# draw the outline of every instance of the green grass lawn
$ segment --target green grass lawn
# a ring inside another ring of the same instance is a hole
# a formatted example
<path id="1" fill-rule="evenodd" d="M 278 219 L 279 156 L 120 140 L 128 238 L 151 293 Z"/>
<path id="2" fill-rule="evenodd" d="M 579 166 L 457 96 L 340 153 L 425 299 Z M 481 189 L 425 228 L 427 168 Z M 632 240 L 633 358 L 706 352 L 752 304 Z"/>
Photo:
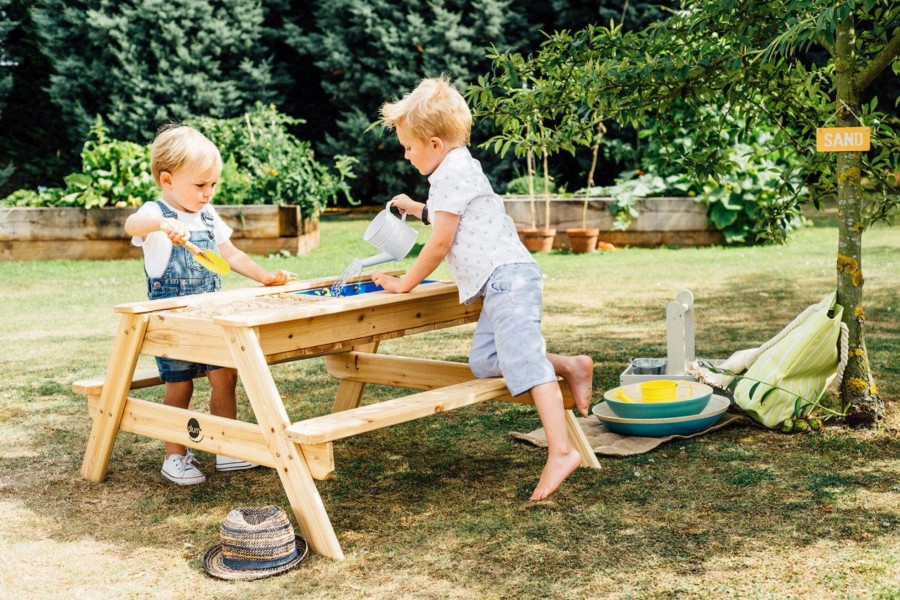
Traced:
<path id="1" fill-rule="evenodd" d="M 210 481 L 183 490 L 159 477 L 163 443 L 122 433 L 118 436 L 106 482 L 97 485 L 78 478 L 90 425 L 83 398 L 71 392 L 72 381 L 104 373 L 118 320 L 111 307 L 146 297 L 141 261 L 0 263 L 2 370 L 0 393 L 0 597 L 231 598 L 711 598 L 897 598 L 900 594 L 900 311 L 900 234 L 882 226 L 865 234 L 863 260 L 868 353 L 889 413 L 884 428 L 857 432 L 830 422 L 821 433 L 789 436 L 750 426 L 735 426 L 698 438 L 667 443 L 649 454 L 625 458 L 600 457 L 602 470 L 579 469 L 548 502 L 527 502 L 543 464 L 544 451 L 511 439 L 509 432 L 534 430 L 540 423 L 533 408 L 503 403 L 479 405 L 337 442 L 334 478 L 317 485 L 348 559 L 339 563 L 313 555 L 298 569 L 271 579 L 231 584 L 207 577 L 200 566 L 204 548 L 217 540 L 219 524 L 232 508 L 273 503 L 288 508 L 278 477 L 269 469 L 227 474 L 214 474 L 211 455 L 199 454 Z M 664 306 L 682 288 L 695 294 L 697 355 L 715 359 L 765 342 L 804 309 L 834 289 L 837 230 L 826 221 L 795 234 L 787 245 L 755 248 L 627 249 L 590 255 L 555 253 L 537 256 L 546 276 L 544 333 L 551 351 L 589 354 L 595 360 L 595 401 L 612 386 L 631 357 L 666 355 Z M 376 252 L 361 240 L 367 218 L 332 217 L 322 222 L 321 245 L 308 256 L 260 258 L 270 268 L 288 268 L 307 278 L 339 274 L 351 259 Z M 327 412 L 337 386 L 327 375 L 321 358 L 272 367 L 292 418 Z M 383 352 L 465 361 L 472 325 L 382 343 Z M 387 398 L 395 390 L 371 385 L 363 398 Z M 193 406 L 206 411 L 207 387 L 200 383 Z M 230 274 L 225 287 L 243 287 L 253 282 Z M 134 392 L 139 398 L 160 399 L 160 388 Z M 239 417 L 253 418 L 240 389 Z M 450 278 L 444 265 L 435 275 Z"/>

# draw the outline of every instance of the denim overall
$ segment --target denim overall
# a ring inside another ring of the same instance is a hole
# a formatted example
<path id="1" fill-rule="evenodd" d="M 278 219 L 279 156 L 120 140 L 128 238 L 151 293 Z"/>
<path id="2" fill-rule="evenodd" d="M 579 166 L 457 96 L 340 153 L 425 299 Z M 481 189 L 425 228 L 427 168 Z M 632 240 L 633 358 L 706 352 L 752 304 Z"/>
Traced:
<path id="1" fill-rule="evenodd" d="M 147 275 L 148 296 L 151 300 L 219 291 L 221 287 L 221 278 L 199 264 L 188 250 L 180 245 L 173 245 L 168 263 L 162 276 L 157 278 Z M 157 357 L 156 360 L 161 379 L 166 382 L 189 381 L 201 372 L 221 367 Z M 206 232 L 199 231 L 190 232 L 190 241 L 203 250 L 217 251 L 217 246 L 214 240 L 213 218 L 205 212 L 201 212 L 201 218 L 207 229 Z M 164 218 L 178 219 L 176 213 L 161 202 L 157 201 Z"/>

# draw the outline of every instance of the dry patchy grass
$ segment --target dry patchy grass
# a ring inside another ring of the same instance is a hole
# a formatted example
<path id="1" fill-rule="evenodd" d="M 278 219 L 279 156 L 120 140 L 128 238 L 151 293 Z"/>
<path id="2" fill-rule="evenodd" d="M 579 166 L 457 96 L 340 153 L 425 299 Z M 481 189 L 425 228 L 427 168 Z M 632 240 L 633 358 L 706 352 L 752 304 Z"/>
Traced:
<path id="1" fill-rule="evenodd" d="M 0 390 L 0 553 L 0 597 L 277 598 L 704 598 L 715 597 L 894 598 L 900 594 L 900 452 L 896 398 L 900 395 L 900 330 L 896 289 L 900 276 L 900 241 L 894 230 L 878 229 L 866 234 L 865 258 L 869 353 L 890 412 L 886 428 L 855 432 L 833 424 L 819 434 L 788 436 L 749 426 L 728 428 L 701 438 L 668 444 L 647 455 L 601 459 L 602 470 L 578 470 L 549 501 L 533 505 L 527 500 L 543 463 L 544 452 L 509 438 L 509 431 L 529 431 L 540 425 L 532 408 L 505 404 L 480 405 L 342 441 L 336 445 L 337 472 L 318 485 L 348 559 L 338 563 L 314 555 L 298 569 L 267 581 L 227 583 L 206 577 L 199 563 L 226 513 L 239 505 L 287 504 L 276 475 L 270 470 L 215 475 L 209 455 L 200 454 L 210 481 L 182 490 L 159 477 L 162 443 L 122 433 L 116 441 L 107 481 L 95 485 L 77 476 L 90 427 L 83 399 L 71 393 L 71 382 L 104 371 L 116 322 L 111 306 L 141 298 L 143 285 L 139 262 L 0 264 L 9 317 L 1 322 L 4 382 Z M 553 254 L 539 258 L 546 275 L 545 331 L 551 351 L 590 354 L 594 359 L 596 392 L 615 385 L 629 357 L 665 354 L 664 305 L 680 289 L 692 289 L 697 302 L 697 352 L 713 359 L 766 341 L 804 308 L 833 289 L 836 232 L 827 227 L 799 232 L 787 247 L 633 250 L 587 256 Z M 296 419 L 327 411 L 336 388 L 319 359 L 273 367 L 290 415 Z M 342 220 L 323 224 L 323 246 L 309 257 L 265 259 L 310 277 L 341 272 L 356 245 L 366 221 Z M 383 351 L 465 361 L 473 326 L 385 342 Z M 394 390 L 371 385 L 365 398 L 389 398 Z M 206 387 L 196 392 L 196 407 L 205 410 Z M 137 396 L 159 399 L 160 390 L 141 390 Z M 242 396 L 238 416 L 253 419 Z"/>

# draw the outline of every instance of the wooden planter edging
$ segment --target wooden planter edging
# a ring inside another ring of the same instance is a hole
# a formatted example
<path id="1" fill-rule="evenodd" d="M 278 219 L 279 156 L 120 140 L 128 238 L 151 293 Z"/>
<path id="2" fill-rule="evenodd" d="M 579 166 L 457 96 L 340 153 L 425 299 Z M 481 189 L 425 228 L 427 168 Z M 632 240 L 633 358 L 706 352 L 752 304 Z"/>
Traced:
<path id="1" fill-rule="evenodd" d="M 709 226 L 706 212 L 708 207 L 690 197 L 670 197 L 666 198 L 646 198 L 639 201 L 636 207 L 640 216 L 632 222 L 626 231 L 613 230 L 613 219 L 607 207 L 613 202 L 612 198 L 588 198 L 587 227 L 600 229 L 600 240 L 620 246 L 653 247 L 664 245 L 689 246 L 703 246 L 724 244 L 724 237 L 721 232 Z M 553 244 L 554 249 L 568 249 L 569 242 L 564 230 L 582 227 L 582 212 L 584 199 L 551 197 L 551 228 L 555 228 L 557 233 Z M 503 198 L 506 211 L 514 221 L 518 231 L 531 227 L 529 197 L 511 196 Z M 543 198 L 536 197 L 535 208 L 539 226 L 543 226 Z"/>
<path id="2" fill-rule="evenodd" d="M 133 258 L 142 257 L 141 249 L 133 246 L 123 227 L 126 218 L 137 210 L 136 208 L 0 208 L 0 260 L 85 259 L 89 260 Z M 241 206 L 216 206 L 217 212 L 234 231 L 232 238 L 237 247 L 250 254 L 265 254 L 287 250 L 293 254 L 306 254 L 319 244 L 318 220 L 303 219 L 298 206 L 246 205 Z"/>

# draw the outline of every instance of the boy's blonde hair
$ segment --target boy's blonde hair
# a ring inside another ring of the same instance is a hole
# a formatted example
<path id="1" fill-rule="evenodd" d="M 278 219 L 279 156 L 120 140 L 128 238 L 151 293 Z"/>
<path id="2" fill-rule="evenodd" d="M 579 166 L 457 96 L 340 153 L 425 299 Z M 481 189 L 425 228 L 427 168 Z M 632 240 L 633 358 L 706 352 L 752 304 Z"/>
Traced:
<path id="1" fill-rule="evenodd" d="M 416 88 L 399 101 L 384 103 L 380 110 L 382 124 L 390 129 L 401 129 L 418 139 L 424 141 L 437 136 L 453 146 L 469 146 L 472 123 L 472 116 L 468 106 L 460 93 L 450 82 L 446 75 L 440 77 L 423 79 Z"/>
<path id="2" fill-rule="evenodd" d="M 151 172 L 157 184 L 160 185 L 160 173 L 164 171 L 173 172 L 184 169 L 192 172 L 203 173 L 216 168 L 221 170 L 222 166 L 221 156 L 215 144 L 194 128 L 176 124 L 167 124 L 160 128 L 151 147 Z"/>

